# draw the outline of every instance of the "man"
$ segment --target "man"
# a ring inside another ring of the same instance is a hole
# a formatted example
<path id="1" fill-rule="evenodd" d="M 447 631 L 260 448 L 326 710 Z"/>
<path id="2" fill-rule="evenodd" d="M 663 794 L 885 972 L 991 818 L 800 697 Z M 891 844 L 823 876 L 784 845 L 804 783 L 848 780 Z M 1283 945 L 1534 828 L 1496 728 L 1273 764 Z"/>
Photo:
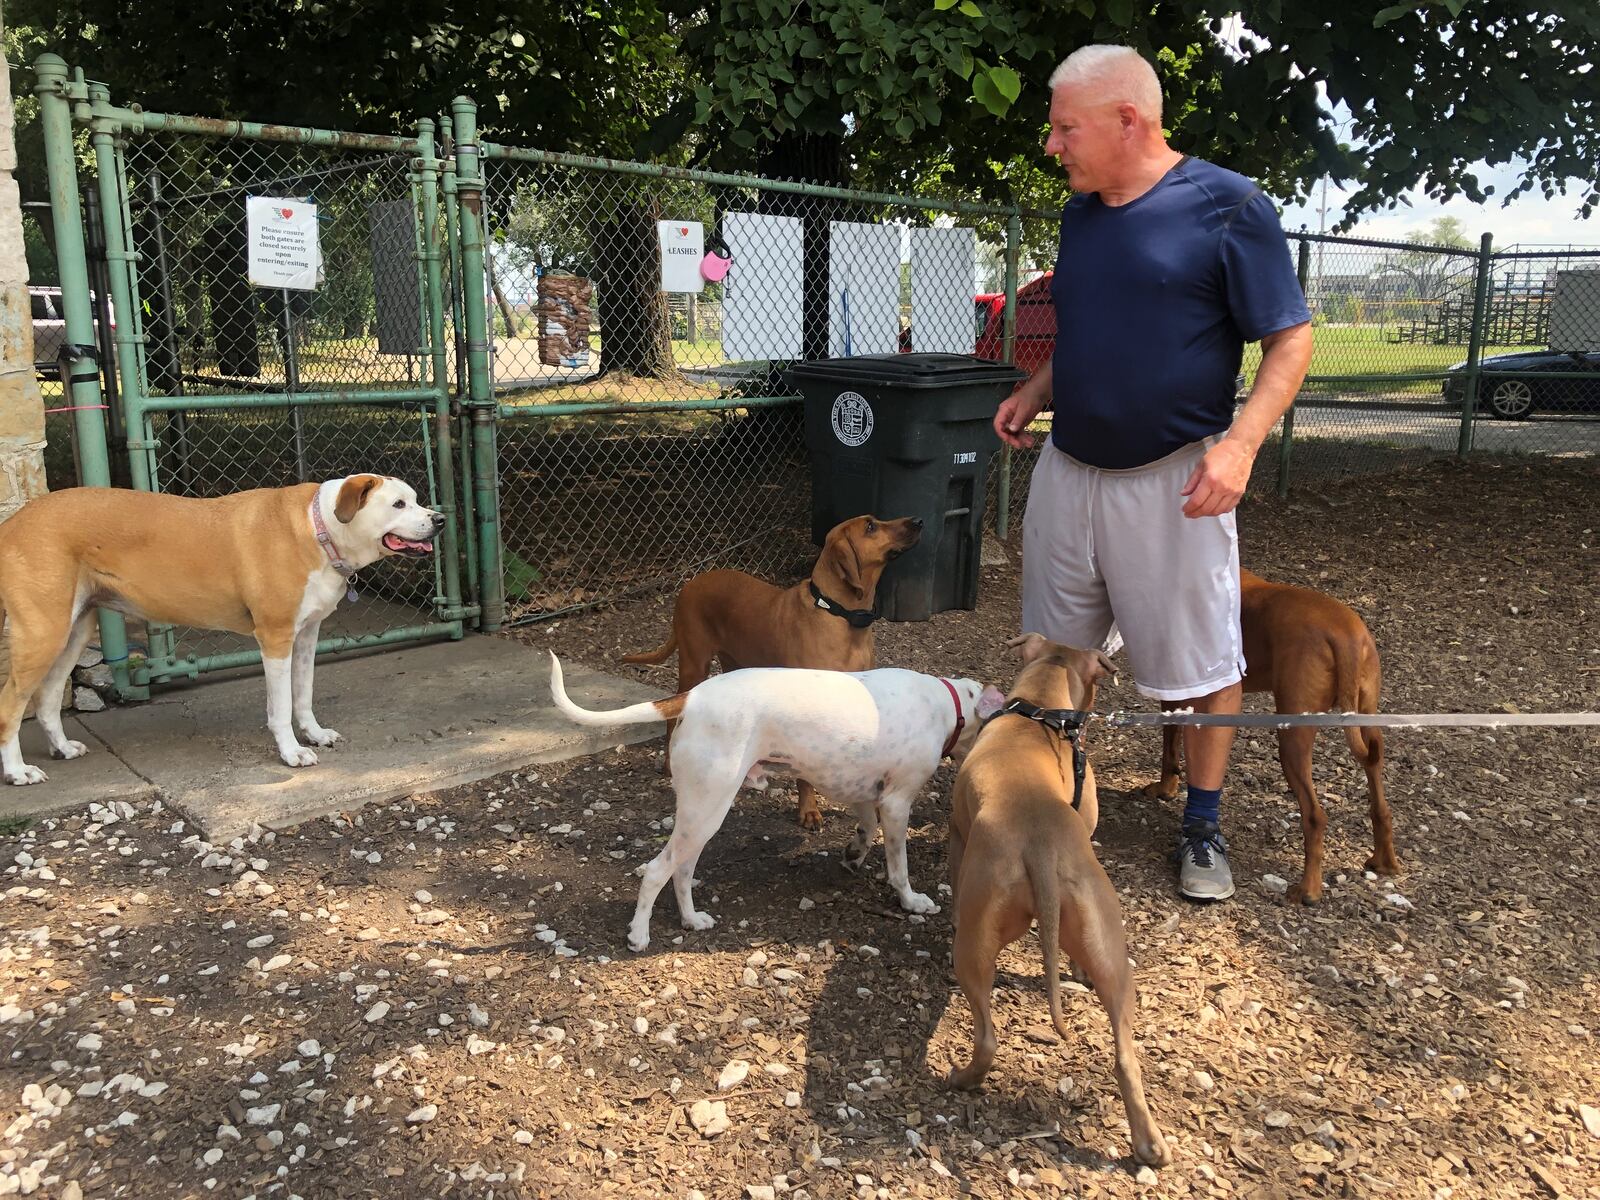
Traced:
<path id="1" fill-rule="evenodd" d="M 1239 713 L 1243 664 L 1235 506 L 1244 493 L 1257 451 L 1304 381 L 1311 354 L 1310 318 L 1276 212 L 1268 199 L 1244 177 L 1170 149 L 1162 132 L 1160 83 L 1152 66 L 1128 47 L 1094 45 L 1076 51 L 1053 72 L 1047 152 L 1062 162 L 1074 192 L 1062 213 L 1059 255 L 1052 284 L 1057 323 L 1054 355 L 996 412 L 995 431 L 1012 447 L 1029 448 L 1028 422 L 1050 406 L 1054 428 L 1033 475 L 1024 528 L 1023 629 L 1069 645 L 1095 647 L 1121 632 L 1140 692 L 1204 712 Z M 1235 891 L 1219 826 L 1220 797 L 1234 729 L 1188 727 L 1184 742 L 1189 784 L 1178 849 L 1180 892 L 1193 900 L 1223 900 Z M 1262 361 L 1249 397 L 1234 415 L 1235 381 L 1246 340 L 1262 342 Z"/>

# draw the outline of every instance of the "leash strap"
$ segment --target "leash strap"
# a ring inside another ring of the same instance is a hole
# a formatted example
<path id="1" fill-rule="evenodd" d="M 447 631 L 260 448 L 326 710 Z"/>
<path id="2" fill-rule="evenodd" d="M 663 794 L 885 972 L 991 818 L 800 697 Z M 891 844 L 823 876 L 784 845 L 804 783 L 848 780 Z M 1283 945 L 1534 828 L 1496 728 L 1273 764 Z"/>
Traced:
<path id="1" fill-rule="evenodd" d="M 313 497 L 309 508 L 309 512 L 316 538 L 336 571 L 343 577 L 347 585 L 346 599 L 353 602 L 359 598 L 355 585 L 357 571 L 344 561 L 337 551 L 320 510 L 320 491 Z"/>
<path id="2" fill-rule="evenodd" d="M 1187 709 L 1168 712 L 1111 712 L 1100 719 L 1113 726 L 1231 726 L 1240 728 L 1285 729 L 1296 727 L 1334 728 L 1353 727 L 1421 728 L 1426 727 L 1600 727 L 1600 713 L 1584 712 L 1554 713 L 1421 713 L 1399 714 L 1323 713 L 1281 714 L 1273 713 L 1223 714 L 1197 713 Z"/>
<path id="3" fill-rule="evenodd" d="M 941 753 L 941 759 L 950 756 L 958 741 L 964 728 L 965 720 L 958 692 L 949 680 L 941 677 L 940 682 L 944 684 L 949 693 L 955 708 L 956 718 L 955 725 Z"/>
<path id="4" fill-rule="evenodd" d="M 827 597 L 820 590 L 812 579 L 808 585 L 816 607 L 845 620 L 852 628 L 860 629 L 869 627 L 880 616 L 876 611 L 865 609 L 850 609 Z"/>
<path id="5" fill-rule="evenodd" d="M 1093 714 L 1088 710 L 1062 709 L 1044 709 L 1022 699 L 1011 699 L 995 716 L 1014 714 L 1036 722 L 1067 740 L 1072 746 L 1074 787 L 1072 806 L 1075 810 L 1080 807 L 1086 775 L 1086 753 L 1081 744 L 1080 738 L 1084 725 Z"/>

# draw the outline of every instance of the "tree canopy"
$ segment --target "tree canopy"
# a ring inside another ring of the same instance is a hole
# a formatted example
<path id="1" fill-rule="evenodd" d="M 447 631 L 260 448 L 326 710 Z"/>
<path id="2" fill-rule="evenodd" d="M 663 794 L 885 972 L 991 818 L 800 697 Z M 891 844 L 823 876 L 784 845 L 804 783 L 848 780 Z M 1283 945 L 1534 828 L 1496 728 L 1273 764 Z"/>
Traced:
<path id="1" fill-rule="evenodd" d="M 1173 144 L 1248 174 L 1281 199 L 1297 197 L 1324 174 L 1353 185 L 1346 223 L 1418 186 L 1434 198 L 1490 199 L 1472 164 L 1527 163 L 1513 194 L 1538 189 L 1550 195 L 1573 175 L 1588 181 L 1579 201 L 1586 216 L 1600 199 L 1600 92 L 1588 58 L 1600 40 L 1600 9 L 1589 0 L 1542 0 L 1534 10 L 1513 0 L 1352 0 L 1337 10 L 1276 0 L 1243 0 L 1224 12 L 1195 0 L 630 0 L 613 3 L 516 0 L 488 7 L 451 0 L 391 0 L 378 18 L 367 0 L 196 0 L 188 5 L 130 4 L 123 0 L 12 0 L 13 54 L 51 49 L 108 83 L 119 101 L 211 115 L 388 131 L 445 108 L 457 92 L 475 96 L 490 135 L 544 148 L 695 161 L 733 170 L 771 167 L 785 146 L 829 144 L 834 174 L 859 184 L 921 191 L 932 174 L 958 193 L 1005 200 L 1038 188 L 1049 70 L 1074 47 L 1091 42 L 1126 42 L 1150 56 L 1162 75 Z M 1331 105 L 1349 110 L 1348 129 L 1334 129 Z"/>

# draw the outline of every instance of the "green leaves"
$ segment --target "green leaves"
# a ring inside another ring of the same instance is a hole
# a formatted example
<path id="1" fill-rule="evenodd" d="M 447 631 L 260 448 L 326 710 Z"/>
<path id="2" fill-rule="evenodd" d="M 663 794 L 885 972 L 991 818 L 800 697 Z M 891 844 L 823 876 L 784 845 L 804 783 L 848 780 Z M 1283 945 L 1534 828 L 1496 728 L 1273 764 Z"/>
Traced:
<path id="1" fill-rule="evenodd" d="M 1016 71 L 1007 66 L 985 67 L 979 63 L 979 69 L 975 70 L 971 80 L 973 97 L 986 109 L 996 117 L 1004 117 L 1020 95 L 1021 81 Z"/>

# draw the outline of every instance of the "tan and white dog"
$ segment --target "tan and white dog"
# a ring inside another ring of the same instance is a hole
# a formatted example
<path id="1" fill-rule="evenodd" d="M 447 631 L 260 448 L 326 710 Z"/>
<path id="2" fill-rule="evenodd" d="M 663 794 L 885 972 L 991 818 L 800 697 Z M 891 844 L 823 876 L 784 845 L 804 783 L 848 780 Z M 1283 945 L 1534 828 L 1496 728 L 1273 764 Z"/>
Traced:
<path id="1" fill-rule="evenodd" d="M 251 634 L 260 645 L 267 686 L 267 722 L 283 761 L 294 768 L 316 764 L 316 752 L 296 740 L 291 717 L 315 746 L 331 746 L 340 734 L 319 724 L 312 712 L 313 665 L 320 623 L 333 611 L 357 570 L 390 555 L 425 556 L 446 518 L 418 503 L 414 489 L 396 478 L 363 473 L 325 482 L 198 499 L 119 489 L 75 488 L 41 496 L 0 525 L 0 622 L 10 619 L 11 673 L 0 693 L 0 767 L 7 782 L 19 785 L 43 782 L 46 774 L 22 761 L 18 731 L 28 700 L 37 693 L 37 716 L 55 757 L 70 759 L 86 753 L 84 744 L 66 738 L 59 711 L 65 682 L 93 631 L 95 607 L 109 608 L 140 620 Z"/>
<path id="2" fill-rule="evenodd" d="M 784 768 L 856 813 L 859 828 L 845 853 L 847 865 L 859 867 L 881 825 L 889 881 L 904 909 L 917 913 L 937 913 L 937 904 L 909 884 L 905 841 L 912 804 L 945 756 L 963 756 L 980 724 L 1005 702 L 1000 692 L 969 679 L 949 680 L 901 669 L 886 668 L 856 673 L 790 668 L 750 668 L 719 674 L 676 696 L 607 712 L 584 710 L 566 696 L 561 666 L 552 653 L 550 686 L 554 703 L 569 719 L 592 727 L 676 720 L 669 749 L 677 812 L 668 844 L 646 867 L 628 938 L 630 948 L 640 952 L 649 944 L 649 918 L 658 894 L 671 877 L 685 929 L 710 930 L 715 919 L 693 907 L 692 888 L 697 859 L 726 817 L 741 786 L 765 789 L 767 766 Z"/>

